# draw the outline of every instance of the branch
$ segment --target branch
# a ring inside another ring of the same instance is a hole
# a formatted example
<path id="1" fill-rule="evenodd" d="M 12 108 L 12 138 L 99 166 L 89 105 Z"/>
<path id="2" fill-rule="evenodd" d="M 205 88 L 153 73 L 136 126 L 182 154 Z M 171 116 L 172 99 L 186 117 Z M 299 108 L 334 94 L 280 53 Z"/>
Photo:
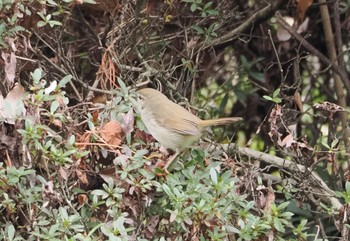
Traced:
<path id="1" fill-rule="evenodd" d="M 319 58 L 321 62 L 322 62 L 326 65 L 331 67 L 333 71 L 337 73 L 341 78 L 348 92 L 350 92 L 350 83 L 348 78 L 345 72 L 341 70 L 340 70 L 338 66 L 333 62 L 332 62 L 324 55 L 314 47 L 299 34 L 288 24 L 286 23 L 279 12 L 277 12 L 276 15 L 277 20 L 280 25 L 291 34 L 294 38 L 300 42 L 300 44 L 313 54 Z"/>
<path id="2" fill-rule="evenodd" d="M 206 45 L 205 45 L 203 49 L 209 48 L 210 47 L 219 45 L 230 41 L 238 37 L 240 34 L 253 26 L 255 22 L 261 22 L 262 20 L 271 16 L 278 10 L 283 3 L 286 3 L 286 0 L 276 0 L 274 1 L 273 1 L 265 7 L 252 15 L 239 26 L 226 34 L 215 39 Z"/>
<path id="3" fill-rule="evenodd" d="M 310 173 L 311 177 L 321 186 L 320 191 L 322 195 L 319 195 L 320 198 L 331 204 L 334 209 L 340 210 L 343 206 L 337 198 L 335 198 L 335 194 L 333 190 L 331 190 L 323 180 L 319 177 L 317 173 L 302 165 L 294 163 L 294 162 L 284 159 L 265 153 L 253 150 L 249 148 L 243 147 L 238 147 L 238 152 L 243 155 L 256 159 L 263 161 L 266 163 L 276 166 L 280 168 L 285 169 L 293 173 L 293 172 Z M 228 149 L 229 145 L 225 145 L 223 148 Z"/>

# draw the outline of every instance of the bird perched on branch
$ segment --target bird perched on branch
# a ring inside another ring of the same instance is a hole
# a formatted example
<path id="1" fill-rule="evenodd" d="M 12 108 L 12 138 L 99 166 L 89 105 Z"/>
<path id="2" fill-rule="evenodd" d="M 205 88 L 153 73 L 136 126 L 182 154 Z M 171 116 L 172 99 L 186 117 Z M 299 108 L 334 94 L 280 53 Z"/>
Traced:
<path id="1" fill-rule="evenodd" d="M 160 92 L 151 88 L 145 88 L 138 91 L 139 97 L 139 104 L 141 108 L 141 118 L 151 135 L 162 145 L 167 148 L 174 150 L 175 154 L 168 161 L 163 171 L 167 172 L 167 169 L 175 159 L 180 152 L 189 147 L 202 136 L 203 130 L 210 126 L 225 125 L 240 121 L 243 118 L 237 117 L 219 118 L 217 119 L 203 120 L 193 114 L 181 106 L 171 101 L 164 95 Z"/>

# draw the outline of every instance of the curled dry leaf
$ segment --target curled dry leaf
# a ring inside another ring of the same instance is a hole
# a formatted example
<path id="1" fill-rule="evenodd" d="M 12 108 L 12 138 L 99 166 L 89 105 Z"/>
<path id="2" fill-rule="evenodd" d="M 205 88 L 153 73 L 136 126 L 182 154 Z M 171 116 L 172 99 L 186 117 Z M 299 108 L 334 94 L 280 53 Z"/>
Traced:
<path id="1" fill-rule="evenodd" d="M 24 106 L 23 99 L 25 92 L 24 88 L 21 84 L 17 84 L 7 95 L 5 99 L 4 100 L 0 94 L 0 119 L 4 118 L 6 122 L 10 124 L 14 124 L 16 119 L 25 115 L 26 111 L 25 107 Z"/>
<path id="2" fill-rule="evenodd" d="M 121 144 L 124 134 L 120 125 L 119 122 L 114 120 L 107 123 L 100 128 L 98 132 L 103 140 L 108 144 L 114 146 L 118 146 Z"/>
<path id="3" fill-rule="evenodd" d="M 319 103 L 314 104 L 313 106 L 314 108 L 330 112 L 331 113 L 342 112 L 346 112 L 347 110 L 340 106 L 334 103 L 333 103 L 326 101 L 325 102 Z"/>
<path id="4" fill-rule="evenodd" d="M 79 206 L 79 207 L 83 206 L 83 205 L 88 203 L 89 200 L 87 195 L 85 194 L 78 194 L 77 199 Z"/>
<path id="5" fill-rule="evenodd" d="M 125 135 L 131 133 L 134 129 L 134 116 L 133 109 L 130 109 L 127 114 L 124 114 L 123 117 L 123 123 L 121 125 L 122 129 L 125 134 Z"/>
<path id="6" fill-rule="evenodd" d="M 86 172 L 84 171 L 76 170 L 76 174 L 81 183 L 86 184 L 86 185 L 89 184 L 89 183 Z"/>
<path id="7" fill-rule="evenodd" d="M 62 121 L 58 119 L 54 119 L 52 123 L 54 124 L 52 125 L 54 125 L 60 129 L 62 129 L 63 125 L 62 126 Z"/>
<path id="8" fill-rule="evenodd" d="M 264 211 L 269 212 L 271 209 L 271 205 L 274 203 L 275 199 L 275 195 L 272 189 L 270 188 L 265 189 L 267 190 L 266 196 L 266 200 L 264 208 Z"/>
<path id="9" fill-rule="evenodd" d="M 59 177 L 66 181 L 68 180 L 68 175 L 67 171 L 64 167 L 60 167 L 58 171 Z"/>
<path id="10" fill-rule="evenodd" d="M 313 1 L 314 0 L 298 0 L 297 6 L 296 17 L 299 23 L 301 23 L 303 20 L 306 12 L 308 8 L 312 5 Z"/>
<path id="11" fill-rule="evenodd" d="M 281 142 L 279 139 L 278 143 L 281 147 L 285 147 L 287 148 L 291 147 L 291 146 L 295 141 L 292 135 L 290 134 L 288 134 Z"/>
<path id="12" fill-rule="evenodd" d="M 14 53 L 12 52 L 9 54 L 8 54 L 4 52 L 3 51 L 1 55 L 4 61 L 4 67 L 7 81 L 8 81 L 9 86 L 12 86 L 13 82 L 14 83 L 16 71 L 16 58 Z"/>
<path id="13" fill-rule="evenodd" d="M 280 41 L 285 42 L 283 41 L 288 41 L 292 36 L 286 29 L 281 26 L 278 26 L 277 33 L 277 39 Z M 298 27 L 296 31 L 296 32 L 300 34 L 301 33 L 306 32 L 308 28 L 309 18 L 305 18 L 305 19 Z M 286 23 L 292 27 L 294 25 L 295 21 L 296 20 L 292 17 L 288 16 L 284 16 L 283 18 Z"/>
<path id="14" fill-rule="evenodd" d="M 148 143 L 154 141 L 154 138 L 149 134 L 148 134 L 145 132 L 138 129 L 135 130 L 134 139 L 139 139 L 145 143 Z"/>
<path id="15" fill-rule="evenodd" d="M 43 203 L 43 207 L 52 206 L 58 203 L 62 203 L 63 201 L 61 194 L 54 189 L 54 186 L 53 181 L 48 181 L 47 183 L 42 185 L 42 191 L 43 189 L 42 195 Z"/>

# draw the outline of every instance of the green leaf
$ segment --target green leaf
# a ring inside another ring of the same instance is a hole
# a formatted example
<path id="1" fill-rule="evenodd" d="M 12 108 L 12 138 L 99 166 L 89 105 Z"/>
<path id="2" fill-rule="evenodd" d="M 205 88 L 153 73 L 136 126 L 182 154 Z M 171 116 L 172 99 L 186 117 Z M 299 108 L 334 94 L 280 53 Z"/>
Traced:
<path id="1" fill-rule="evenodd" d="M 75 143 L 75 135 L 71 135 L 68 140 L 68 144 L 71 146 L 73 146 Z"/>
<path id="2" fill-rule="evenodd" d="M 345 186 L 347 194 L 348 193 L 350 193 L 350 182 L 348 181 L 347 181 Z"/>
<path id="3" fill-rule="evenodd" d="M 15 229 L 13 225 L 12 224 L 8 226 L 7 231 L 7 237 L 8 239 L 6 240 L 12 241 L 14 239 L 15 233 Z"/>
<path id="4" fill-rule="evenodd" d="M 190 10 L 193 12 L 197 10 L 198 6 L 196 3 L 193 3 L 192 5 L 191 3 Z"/>
<path id="5" fill-rule="evenodd" d="M 267 100 L 272 101 L 273 100 L 272 97 L 265 95 L 262 97 Z"/>
<path id="6" fill-rule="evenodd" d="M 40 81 L 42 77 L 42 72 L 40 68 L 36 68 L 38 69 L 35 69 L 35 71 L 30 73 L 31 76 L 35 84 L 38 84 Z"/>
<path id="7" fill-rule="evenodd" d="M 54 100 L 51 104 L 50 109 L 50 113 L 52 113 L 52 114 L 56 112 L 56 111 L 59 106 L 59 102 L 56 100 Z"/>
<path id="8" fill-rule="evenodd" d="M 52 27 L 56 26 L 60 26 L 63 24 L 61 22 L 53 20 L 52 20 L 48 21 L 48 22 L 51 28 Z"/>
<path id="9" fill-rule="evenodd" d="M 279 218 L 274 218 L 274 227 L 280 232 L 284 232 L 285 230 L 281 221 Z"/>
<path id="10" fill-rule="evenodd" d="M 119 84 L 120 87 L 125 94 L 129 93 L 128 92 L 128 89 L 125 84 L 121 79 L 121 78 L 118 77 L 117 80 Z"/>
<path id="11" fill-rule="evenodd" d="M 96 4 L 97 3 L 93 0 L 83 0 L 84 3 L 92 4 Z"/>
<path id="12" fill-rule="evenodd" d="M 204 29 L 197 25 L 192 25 L 191 28 L 195 30 L 196 32 L 197 30 L 197 34 L 204 34 L 205 33 Z"/>
<path id="13" fill-rule="evenodd" d="M 62 88 L 65 87 L 68 82 L 71 81 L 72 77 L 72 75 L 68 75 L 64 77 L 60 80 L 60 81 L 58 85 L 61 89 Z"/>
<path id="14" fill-rule="evenodd" d="M 162 187 L 166 194 L 171 197 L 174 197 L 174 195 L 170 189 L 168 185 L 164 184 L 163 183 Z"/>
<path id="15" fill-rule="evenodd" d="M 102 196 L 106 194 L 107 193 L 103 190 L 98 189 L 94 190 L 90 193 L 93 195 Z"/>
<path id="16" fill-rule="evenodd" d="M 210 174 L 212 182 L 215 184 L 219 183 L 218 182 L 218 180 L 217 171 L 214 169 L 216 168 L 211 168 L 210 170 Z"/>
<path id="17" fill-rule="evenodd" d="M 289 202 L 284 202 L 278 205 L 278 210 L 283 210 L 291 203 Z"/>
<path id="18" fill-rule="evenodd" d="M 280 91 L 280 88 L 276 89 L 273 93 L 273 98 L 275 98 L 279 95 Z"/>

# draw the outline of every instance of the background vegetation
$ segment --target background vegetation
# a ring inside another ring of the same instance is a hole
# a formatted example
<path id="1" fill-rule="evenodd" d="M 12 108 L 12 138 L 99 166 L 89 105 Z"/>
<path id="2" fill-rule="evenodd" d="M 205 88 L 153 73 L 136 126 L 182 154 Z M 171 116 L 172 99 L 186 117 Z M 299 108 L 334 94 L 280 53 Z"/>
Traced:
<path id="1" fill-rule="evenodd" d="M 2 80 L 0 84 L 0 240 L 321 240 L 349 240 L 349 208 L 350 198 L 348 106 L 350 86 L 349 77 L 349 1 L 277 0 L 273 1 L 159 0 L 116 1 L 66 0 L 0 0 L 0 75 Z M 176 161 L 167 176 L 160 170 L 169 157 L 147 133 L 135 106 L 137 99 L 134 89 L 145 86 L 158 88 L 170 98 L 203 118 L 223 116 L 242 116 L 245 122 L 234 126 L 215 129 Z"/>

